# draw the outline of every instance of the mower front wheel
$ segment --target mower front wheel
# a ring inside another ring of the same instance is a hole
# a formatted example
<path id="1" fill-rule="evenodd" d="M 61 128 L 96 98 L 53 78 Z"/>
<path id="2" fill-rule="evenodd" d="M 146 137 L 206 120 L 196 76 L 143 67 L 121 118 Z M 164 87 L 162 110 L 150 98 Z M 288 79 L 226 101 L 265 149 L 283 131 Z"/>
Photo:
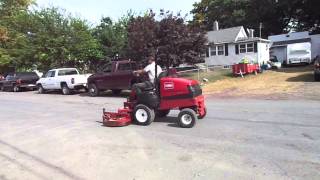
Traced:
<path id="1" fill-rule="evenodd" d="M 191 128 L 195 125 L 197 120 L 198 120 L 198 118 L 195 111 L 191 109 L 187 108 L 186 109 L 182 109 L 179 114 L 178 117 L 178 123 L 180 127 L 185 128 Z"/>
<path id="2" fill-rule="evenodd" d="M 140 104 L 135 107 L 133 112 L 134 120 L 136 123 L 136 124 L 145 126 L 149 125 L 153 122 L 155 118 L 155 114 L 154 110 L 142 104 Z"/>

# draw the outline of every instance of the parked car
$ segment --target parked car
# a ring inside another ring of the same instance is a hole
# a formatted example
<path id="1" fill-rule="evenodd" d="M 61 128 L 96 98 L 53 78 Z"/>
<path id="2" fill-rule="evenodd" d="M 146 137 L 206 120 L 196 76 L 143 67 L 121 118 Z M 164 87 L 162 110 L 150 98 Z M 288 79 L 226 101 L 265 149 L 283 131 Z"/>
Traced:
<path id="1" fill-rule="evenodd" d="M 11 91 L 18 92 L 22 90 L 35 90 L 36 88 L 36 83 L 39 79 L 39 76 L 34 72 L 16 72 L 18 73 L 14 73 L 8 74 L 4 80 L 0 81 L 0 86 L 2 91 Z"/>
<path id="2" fill-rule="evenodd" d="M 87 74 L 81 75 L 79 72 L 76 68 L 62 68 L 58 69 L 54 69 L 50 70 L 36 83 L 38 88 L 38 92 L 41 94 L 44 93 L 49 90 L 61 90 L 64 95 L 68 95 L 72 93 L 71 92 L 75 90 L 86 89 L 87 84 L 87 80 L 90 75 L 91 74 Z"/>
<path id="3" fill-rule="evenodd" d="M 314 77 L 315 81 L 320 81 L 320 58 L 316 58 L 314 64 Z"/>
<path id="4" fill-rule="evenodd" d="M 278 61 L 280 60 L 277 59 L 277 56 L 270 56 L 270 61 L 269 62 L 271 66 L 271 68 L 278 69 L 280 69 L 282 67 L 282 63 Z"/>
<path id="5" fill-rule="evenodd" d="M 137 70 L 137 66 L 136 62 L 128 60 L 123 60 L 119 61 L 113 61 L 103 73 L 98 73 L 91 75 L 88 79 L 88 87 L 89 95 L 95 97 L 93 96 L 98 96 L 100 92 L 108 90 L 112 90 L 113 94 L 118 95 L 116 94 L 120 94 L 122 90 L 126 90 L 131 89 L 132 85 L 136 83 L 141 81 L 141 79 L 140 78 L 133 75 L 133 70 Z"/>

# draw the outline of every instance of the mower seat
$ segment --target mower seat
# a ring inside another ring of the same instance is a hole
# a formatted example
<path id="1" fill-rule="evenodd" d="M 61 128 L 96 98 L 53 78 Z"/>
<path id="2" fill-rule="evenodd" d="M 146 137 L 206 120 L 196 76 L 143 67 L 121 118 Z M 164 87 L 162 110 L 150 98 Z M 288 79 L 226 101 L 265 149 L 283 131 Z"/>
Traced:
<path id="1" fill-rule="evenodd" d="M 148 87 L 144 89 L 143 88 L 143 92 L 146 92 L 154 90 L 154 87 L 153 86 L 151 87 L 152 86 Z"/>

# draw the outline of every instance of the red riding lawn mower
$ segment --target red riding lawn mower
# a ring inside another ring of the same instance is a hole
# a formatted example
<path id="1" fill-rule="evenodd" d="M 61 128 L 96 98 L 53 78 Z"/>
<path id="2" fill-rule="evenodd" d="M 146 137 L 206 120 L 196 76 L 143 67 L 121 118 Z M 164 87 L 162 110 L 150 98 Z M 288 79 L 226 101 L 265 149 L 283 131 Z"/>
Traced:
<path id="1" fill-rule="evenodd" d="M 124 104 L 124 108 L 119 109 L 117 113 L 111 112 L 107 112 L 103 108 L 103 125 L 111 127 L 117 127 L 129 125 L 133 122 L 137 124 L 146 126 L 151 124 L 156 117 L 164 117 L 168 115 L 171 110 L 176 109 L 180 110 L 178 117 L 178 125 L 183 128 L 192 128 L 198 119 L 203 119 L 206 115 L 206 107 L 204 101 L 204 97 L 202 94 L 202 90 L 198 81 L 176 77 L 176 75 L 168 72 L 162 72 L 155 81 L 155 86 L 149 89 L 145 89 L 140 95 L 136 95 L 134 91 L 131 92 L 130 96 Z"/>

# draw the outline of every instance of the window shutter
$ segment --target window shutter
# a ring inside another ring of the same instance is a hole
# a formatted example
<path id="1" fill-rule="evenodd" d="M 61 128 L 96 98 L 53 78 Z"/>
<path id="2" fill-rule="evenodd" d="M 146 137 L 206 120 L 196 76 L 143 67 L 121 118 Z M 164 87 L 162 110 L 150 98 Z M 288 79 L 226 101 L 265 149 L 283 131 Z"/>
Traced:
<path id="1" fill-rule="evenodd" d="M 238 54 L 239 54 L 239 45 L 237 43 L 235 46 L 235 53 Z"/>
<path id="2" fill-rule="evenodd" d="M 225 56 L 228 56 L 228 44 L 226 42 L 225 47 Z"/>
<path id="3" fill-rule="evenodd" d="M 254 52 L 258 52 L 258 45 L 256 41 L 254 44 Z"/>
<path id="4" fill-rule="evenodd" d="M 206 57 L 209 57 L 209 53 L 210 49 L 208 46 L 206 52 Z"/>

